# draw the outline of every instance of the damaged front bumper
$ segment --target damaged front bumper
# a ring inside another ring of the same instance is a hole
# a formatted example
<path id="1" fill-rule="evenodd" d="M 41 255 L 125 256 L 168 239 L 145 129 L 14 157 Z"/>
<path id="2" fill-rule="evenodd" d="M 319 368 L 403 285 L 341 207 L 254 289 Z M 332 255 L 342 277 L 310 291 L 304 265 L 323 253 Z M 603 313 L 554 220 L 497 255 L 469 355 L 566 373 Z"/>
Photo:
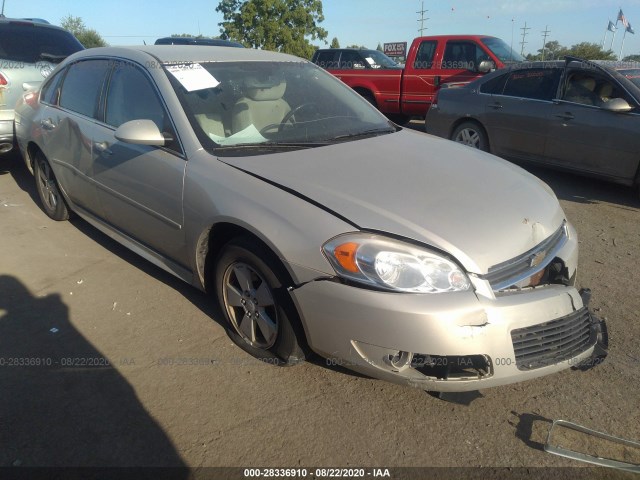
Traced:
<path id="1" fill-rule="evenodd" d="M 326 358 L 329 365 L 339 365 L 370 376 L 431 391 L 456 392 L 475 390 L 517 382 L 550 374 L 570 367 L 587 368 L 596 364 L 606 355 L 606 325 L 588 310 L 588 294 L 566 285 L 548 285 L 530 289 L 502 292 L 494 298 L 486 298 L 469 291 L 442 295 L 408 295 L 368 290 L 331 281 L 318 281 L 306 284 L 291 292 L 301 312 L 311 348 Z"/>

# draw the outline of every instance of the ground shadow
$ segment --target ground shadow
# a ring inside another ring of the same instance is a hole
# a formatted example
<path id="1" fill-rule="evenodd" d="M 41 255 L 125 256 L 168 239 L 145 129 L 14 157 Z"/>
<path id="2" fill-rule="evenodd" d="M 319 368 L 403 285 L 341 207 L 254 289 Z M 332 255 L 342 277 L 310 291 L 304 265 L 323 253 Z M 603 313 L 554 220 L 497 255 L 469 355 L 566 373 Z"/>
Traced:
<path id="1" fill-rule="evenodd" d="M 41 297 L 34 297 L 18 279 L 8 275 L 0 275 L 0 392 L 0 467 L 178 467 L 174 472 L 179 479 L 187 477 L 184 463 L 170 440 L 141 404 L 131 386 L 117 370 L 117 364 L 125 359 L 108 359 L 79 333 L 70 322 L 67 307 L 56 293 Z"/>
<path id="2" fill-rule="evenodd" d="M 528 165 L 522 165 L 526 170 L 541 179 L 551 187 L 559 199 L 578 203 L 587 204 L 604 202 L 613 204 L 621 208 L 627 208 L 636 211 L 640 206 L 640 200 L 637 187 L 634 188 L 576 174 L 552 169 Z"/>
<path id="3" fill-rule="evenodd" d="M 549 429 L 553 422 L 549 419 L 540 415 L 527 413 L 520 414 L 514 411 L 510 412 L 519 420 L 516 422 L 510 420 L 508 423 L 516 429 L 515 436 L 522 441 L 529 447 L 540 451 L 544 451 L 544 443 L 534 440 L 534 423 L 537 422 L 548 423 Z"/>

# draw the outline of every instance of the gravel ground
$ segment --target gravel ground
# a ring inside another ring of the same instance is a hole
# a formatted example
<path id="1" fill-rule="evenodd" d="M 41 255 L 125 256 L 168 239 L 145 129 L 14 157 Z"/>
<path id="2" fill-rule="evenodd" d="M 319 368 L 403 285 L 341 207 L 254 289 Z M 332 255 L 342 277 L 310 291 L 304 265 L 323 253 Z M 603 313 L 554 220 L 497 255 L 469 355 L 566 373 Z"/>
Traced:
<path id="1" fill-rule="evenodd" d="M 610 434 L 640 441 L 640 296 L 635 288 L 640 282 L 640 205 L 636 190 L 541 169 L 531 170 L 552 186 L 580 237 L 579 284 L 593 290 L 592 308 L 609 323 L 611 353 L 604 364 L 585 372 L 569 371 L 519 384 L 438 400 L 421 391 L 366 378 L 326 365 L 320 360 L 293 368 L 276 368 L 255 361 L 231 343 L 220 324 L 220 316 L 207 297 L 137 257 L 79 219 L 61 223 L 50 221 L 38 207 L 32 178 L 16 157 L 3 160 L 6 173 L 0 177 L 0 356 L 6 360 L 0 371 L 0 466 L 231 466 L 242 467 L 359 466 L 380 467 L 576 467 L 579 463 L 543 452 L 542 446 L 552 419 L 564 419 Z M 578 471 L 581 475 L 627 477 L 622 473 L 548 469 L 529 471 L 529 478 Z M 40 366 L 6 366 L 9 358 L 43 359 Z M 523 471 L 498 469 L 503 475 Z M 45 365 L 48 357 L 58 364 Z"/>

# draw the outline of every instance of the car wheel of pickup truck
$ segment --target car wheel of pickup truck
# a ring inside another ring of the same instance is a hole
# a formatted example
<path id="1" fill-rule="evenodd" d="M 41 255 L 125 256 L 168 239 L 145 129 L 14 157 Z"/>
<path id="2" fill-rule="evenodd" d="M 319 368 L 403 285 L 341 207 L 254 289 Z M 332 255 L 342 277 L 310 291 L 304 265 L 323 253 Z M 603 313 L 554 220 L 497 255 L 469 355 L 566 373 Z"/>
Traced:
<path id="1" fill-rule="evenodd" d="M 489 146 L 487 136 L 483 128 L 477 122 L 462 122 L 454 131 L 451 137 L 451 140 L 483 151 L 489 151 Z"/>
<path id="2" fill-rule="evenodd" d="M 297 312 L 283 282 L 287 275 L 271 251 L 249 238 L 239 237 L 229 242 L 221 252 L 215 268 L 216 292 L 219 303 L 227 322 L 227 332 L 234 343 L 253 356 L 267 363 L 280 366 L 297 365 L 305 360 L 305 354 L 300 345 L 305 343 L 303 339 L 299 340 L 293 323 L 298 321 Z"/>

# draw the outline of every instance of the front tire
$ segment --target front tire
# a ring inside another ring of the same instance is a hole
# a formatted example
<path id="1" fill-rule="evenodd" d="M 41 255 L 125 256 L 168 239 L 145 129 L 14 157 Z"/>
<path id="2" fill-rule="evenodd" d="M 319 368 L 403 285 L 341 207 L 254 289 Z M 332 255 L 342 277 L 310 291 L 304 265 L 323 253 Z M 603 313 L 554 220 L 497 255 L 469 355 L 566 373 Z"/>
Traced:
<path id="1" fill-rule="evenodd" d="M 305 355 L 303 348 L 304 339 L 296 309 L 286 289 L 286 273 L 271 251 L 249 238 L 241 237 L 233 240 L 223 247 L 215 266 L 216 292 L 217 298 L 227 323 L 227 333 L 238 346 L 253 356 L 268 363 L 281 366 L 294 365 L 304 361 Z"/>
<path id="2" fill-rule="evenodd" d="M 35 157 L 34 166 L 34 173 L 36 184 L 36 189 L 44 212 L 52 219 L 58 221 L 63 221 L 69 219 L 70 212 L 60 191 L 57 181 L 48 161 L 42 153 L 38 152 Z"/>
<path id="3" fill-rule="evenodd" d="M 451 139 L 456 142 L 487 152 L 489 151 L 489 144 L 487 136 L 483 128 L 478 124 L 474 122 L 464 122 L 456 128 L 452 134 Z"/>

